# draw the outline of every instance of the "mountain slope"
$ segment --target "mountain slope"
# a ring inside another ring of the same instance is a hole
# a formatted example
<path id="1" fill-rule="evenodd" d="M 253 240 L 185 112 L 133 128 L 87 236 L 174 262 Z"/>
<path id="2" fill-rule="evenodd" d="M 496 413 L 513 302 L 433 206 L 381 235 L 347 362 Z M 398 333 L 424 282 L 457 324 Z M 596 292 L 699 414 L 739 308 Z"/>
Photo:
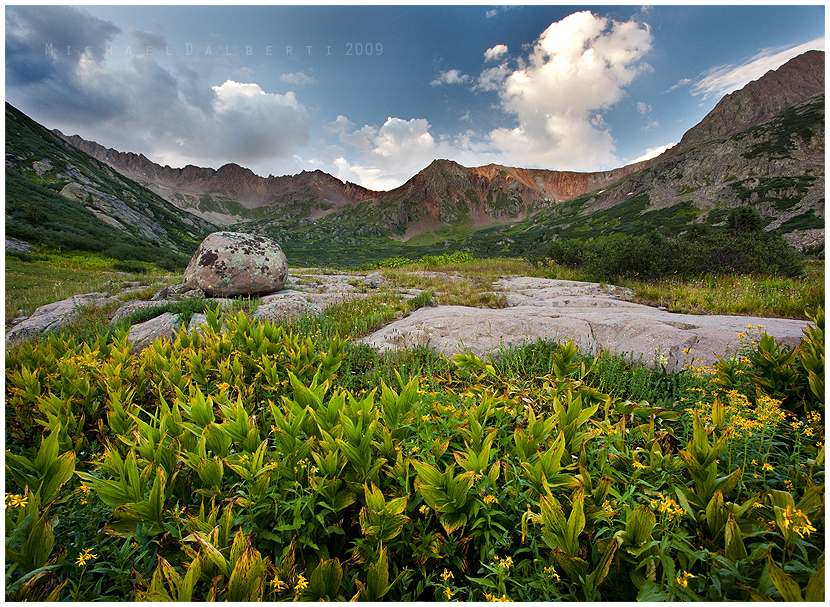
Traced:
<path id="1" fill-rule="evenodd" d="M 6 103 L 6 177 L 5 226 L 7 235 L 56 248 L 104 251 L 115 257 L 159 261 L 167 264 L 184 262 L 205 235 L 215 229 L 214 225 L 177 208 L 155 194 L 72 146 Z"/>
<path id="2" fill-rule="evenodd" d="M 718 229 L 731 208 L 752 204 L 764 215 L 767 230 L 779 229 L 791 243 L 801 248 L 824 249 L 824 52 L 811 50 L 726 97 L 672 149 L 649 161 L 601 173 L 582 173 L 498 166 L 464 167 L 448 160 L 436 160 L 396 190 L 376 193 L 318 171 L 283 177 L 260 177 L 235 164 L 215 170 L 189 166 L 182 169 L 162 167 L 139 155 L 114 152 L 75 136 L 65 138 L 111 166 L 138 179 L 180 207 L 225 225 L 238 222 L 233 228 L 269 236 L 279 241 L 294 263 L 325 263 L 351 265 L 395 255 L 415 256 L 464 249 L 483 255 L 522 255 L 539 251 L 556 238 L 602 238 L 618 233 L 641 234 L 652 226 L 671 234 L 681 234 L 697 223 Z"/>
<path id="3" fill-rule="evenodd" d="M 270 175 L 266 178 L 254 174 L 251 170 L 232 163 L 224 165 L 218 169 L 206 168 L 189 165 L 183 168 L 173 168 L 154 163 L 141 154 L 122 152 L 85 140 L 77 135 L 67 136 L 55 129 L 56 134 L 71 144 L 160 195 L 178 207 L 217 223 L 226 225 L 252 219 L 270 216 L 283 216 L 317 218 L 338 210 L 343 206 L 375 197 L 379 193 L 349 182 L 343 182 L 332 176 L 319 170 L 308 172 L 304 171 L 298 175 L 277 177 Z"/>
<path id="4" fill-rule="evenodd" d="M 725 96 L 701 122 L 686 133 L 678 144 L 663 156 L 670 156 L 704 142 L 730 136 L 755 126 L 774 117 L 784 110 L 825 91 L 825 60 L 823 51 L 810 51 L 792 59 L 777 69 L 769 71 L 757 81 L 752 81 L 739 90 Z"/>

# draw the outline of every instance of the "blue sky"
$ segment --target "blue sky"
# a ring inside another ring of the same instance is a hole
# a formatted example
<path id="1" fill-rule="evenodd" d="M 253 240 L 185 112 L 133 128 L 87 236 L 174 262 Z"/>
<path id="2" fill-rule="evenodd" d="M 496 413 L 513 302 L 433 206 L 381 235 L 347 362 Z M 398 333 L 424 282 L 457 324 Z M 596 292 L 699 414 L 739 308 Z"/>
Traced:
<path id="1" fill-rule="evenodd" d="M 450 158 L 468 167 L 489 164 L 580 171 L 606 170 L 631 163 L 675 143 L 726 95 L 808 49 L 824 50 L 825 10 L 823 3 L 792 6 L 745 5 L 423 6 L 329 5 L 231 7 L 218 5 L 55 6 L 45 5 L 6 6 L 6 100 L 42 124 L 121 150 L 142 153 L 159 164 L 213 166 L 236 162 L 264 176 L 318 169 L 373 189 L 392 189 L 438 158 Z"/>

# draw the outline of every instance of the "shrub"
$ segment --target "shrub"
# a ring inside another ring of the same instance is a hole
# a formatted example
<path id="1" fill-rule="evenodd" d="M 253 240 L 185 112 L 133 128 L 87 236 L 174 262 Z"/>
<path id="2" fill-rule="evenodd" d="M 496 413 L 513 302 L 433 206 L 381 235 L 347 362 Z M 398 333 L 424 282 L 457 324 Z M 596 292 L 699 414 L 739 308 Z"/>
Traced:
<path id="1" fill-rule="evenodd" d="M 671 277 L 694 278 L 708 275 L 753 274 L 800 276 L 805 272 L 803 256 L 777 233 L 753 232 L 744 227 L 752 222 L 737 218 L 733 232 L 712 233 L 704 228 L 676 238 L 668 238 L 655 229 L 642 236 L 623 235 L 601 240 L 584 241 L 574 240 L 557 240 L 550 245 L 548 255 L 559 265 L 583 270 L 596 280 L 611 281 L 619 277 L 653 280 Z"/>
<path id="2" fill-rule="evenodd" d="M 125 261 L 117 261 L 113 264 L 113 268 L 116 270 L 130 273 L 141 274 L 147 273 L 148 269 L 143 263 L 131 260 L 127 260 Z"/>

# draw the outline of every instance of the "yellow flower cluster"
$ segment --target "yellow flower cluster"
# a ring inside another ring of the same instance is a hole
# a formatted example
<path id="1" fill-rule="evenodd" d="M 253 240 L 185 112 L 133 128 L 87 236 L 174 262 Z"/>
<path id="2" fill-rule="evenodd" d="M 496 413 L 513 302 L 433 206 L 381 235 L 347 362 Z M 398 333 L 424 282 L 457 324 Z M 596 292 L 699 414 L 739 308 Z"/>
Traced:
<path id="1" fill-rule="evenodd" d="M 504 559 L 497 557 L 497 560 L 493 561 L 493 565 L 494 565 L 501 569 L 508 570 L 513 564 L 512 557 L 509 556 Z"/>
<path id="2" fill-rule="evenodd" d="M 688 586 L 688 579 L 697 577 L 685 571 L 684 571 L 676 578 L 679 585 L 685 588 Z"/>
<path id="3" fill-rule="evenodd" d="M 274 578 L 270 583 L 270 585 L 276 592 L 280 592 L 284 591 L 288 588 L 287 584 L 283 582 L 279 579 L 276 574 Z"/>
<path id="4" fill-rule="evenodd" d="M 441 576 L 442 581 L 446 583 L 449 579 L 453 579 L 454 577 L 453 573 L 447 569 L 445 568 Z"/>
<path id="5" fill-rule="evenodd" d="M 97 558 L 96 554 L 91 553 L 91 549 L 86 549 L 81 553 L 79 554 L 76 560 L 76 565 L 81 566 L 85 566 L 88 562 Z"/>
<path id="6" fill-rule="evenodd" d="M 26 506 L 28 502 L 28 496 L 8 493 L 5 496 L 5 504 L 7 508 L 11 508 L 22 507 Z"/>
<path id="7" fill-rule="evenodd" d="M 489 602 L 514 602 L 505 595 L 503 595 L 500 597 L 490 593 L 485 593 L 484 595 L 485 599 Z"/>
<path id="8" fill-rule="evenodd" d="M 544 574 L 549 578 L 558 582 L 562 580 L 561 579 L 553 565 L 544 568 Z"/>
<path id="9" fill-rule="evenodd" d="M 300 574 L 295 584 L 295 599 L 299 599 L 301 591 L 307 587 L 308 583 L 304 575 Z"/>
<path id="10" fill-rule="evenodd" d="M 488 504 L 496 503 L 497 502 L 497 498 L 495 496 L 491 495 L 487 494 L 489 495 L 484 496 L 483 501 Z"/>
<path id="11" fill-rule="evenodd" d="M 676 518 L 682 518 L 686 513 L 685 509 L 684 509 L 671 498 L 660 493 L 658 495 L 659 499 L 651 499 L 651 508 L 662 514 L 666 514 L 669 518 L 670 521 Z"/>
<path id="12" fill-rule="evenodd" d="M 814 528 L 806 515 L 801 510 L 795 509 L 788 505 L 785 510 L 782 524 L 786 530 L 792 526 L 792 530 L 802 538 L 809 536 L 811 531 L 816 531 L 816 528 Z"/>

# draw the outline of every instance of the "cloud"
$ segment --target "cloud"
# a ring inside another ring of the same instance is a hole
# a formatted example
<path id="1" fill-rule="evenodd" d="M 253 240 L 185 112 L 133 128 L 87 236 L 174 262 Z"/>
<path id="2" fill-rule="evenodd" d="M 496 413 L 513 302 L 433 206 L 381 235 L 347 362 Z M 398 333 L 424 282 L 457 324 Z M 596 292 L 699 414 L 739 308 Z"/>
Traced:
<path id="1" fill-rule="evenodd" d="M 489 19 L 495 17 L 500 14 L 508 11 L 518 7 L 515 5 L 503 5 L 488 9 L 485 13 L 485 17 Z"/>
<path id="2" fill-rule="evenodd" d="M 675 146 L 677 142 L 661 146 L 647 149 L 642 155 L 629 163 L 627 164 L 632 164 L 650 159 L 658 156 L 667 150 Z"/>
<path id="3" fill-rule="evenodd" d="M 164 36 L 132 29 L 127 32 L 136 48 L 135 55 L 125 57 L 122 66 L 108 66 L 106 49 L 121 31 L 111 23 L 96 18 L 84 10 L 58 6 L 6 7 L 7 100 L 27 110 L 42 122 L 122 150 L 141 152 L 160 164 L 216 166 L 229 162 L 240 162 L 260 171 L 274 160 L 293 162 L 294 153 L 309 141 L 310 115 L 292 91 L 283 95 L 265 92 L 257 83 L 228 80 L 217 86 L 211 86 L 211 60 L 185 62 L 181 57 L 172 56 L 172 68 L 165 68 L 142 50 L 142 46 L 166 47 Z M 52 45 L 54 53 L 44 52 L 44 41 Z"/>
<path id="4" fill-rule="evenodd" d="M 407 120 L 390 116 L 382 126 L 365 125 L 361 128 L 352 132 L 341 131 L 338 140 L 352 147 L 360 153 L 350 161 L 342 156 L 334 160 L 336 175 L 339 179 L 355 181 L 369 188 L 380 190 L 388 190 L 399 186 L 438 157 L 447 157 L 456 153 L 449 142 L 437 142 L 430 132 L 430 126 L 427 120 L 419 118 Z M 348 123 L 346 117 L 338 117 L 342 126 Z"/>
<path id="5" fill-rule="evenodd" d="M 713 67 L 694 80 L 687 79 L 680 82 L 672 88 L 692 83 L 691 91 L 693 95 L 700 96 L 704 99 L 711 97 L 718 98 L 744 87 L 748 83 L 761 77 L 770 70 L 775 70 L 794 57 L 810 50 L 818 49 L 824 50 L 826 38 L 822 37 L 801 45 L 785 49 L 765 49 L 738 65 L 727 65 Z"/>
<path id="6" fill-rule="evenodd" d="M 473 89 L 483 91 L 497 91 L 501 89 L 510 72 L 510 70 L 507 63 L 502 63 L 501 65 L 485 70 L 480 74 Z"/>
<path id="7" fill-rule="evenodd" d="M 347 131 L 353 128 L 355 125 L 344 116 L 338 115 L 335 121 L 330 122 L 323 125 L 322 130 L 323 134 L 328 135 L 335 133 L 339 133 Z"/>
<path id="8" fill-rule="evenodd" d="M 508 52 L 508 47 L 503 44 L 499 44 L 486 50 L 484 54 L 485 60 L 486 61 L 496 60 Z"/>
<path id="9" fill-rule="evenodd" d="M 431 82 L 431 86 L 436 86 L 444 84 L 458 84 L 467 82 L 471 80 L 470 76 L 463 74 L 458 70 L 453 69 L 443 72 Z"/>
<path id="10" fill-rule="evenodd" d="M 316 80 L 312 77 L 306 75 L 302 72 L 295 72 L 297 73 L 283 74 L 280 75 L 280 80 L 287 83 L 292 84 L 302 85 L 316 83 Z"/>
<path id="11" fill-rule="evenodd" d="M 506 64 L 484 71 L 478 79 L 477 89 L 498 91 L 501 108 L 519 123 L 513 128 L 499 128 L 490 132 L 490 140 L 497 149 L 516 163 L 560 169 L 589 170 L 613 166 L 616 161 L 613 140 L 602 114 L 624 96 L 624 89 L 647 65 L 641 61 L 652 45 L 649 26 L 632 21 L 622 23 L 584 11 L 573 14 L 549 26 L 534 44 L 526 62 L 522 62 L 516 70 L 510 71 Z"/>
<path id="12" fill-rule="evenodd" d="M 646 115 L 652 111 L 652 106 L 641 101 L 636 104 L 638 113 L 642 115 Z"/>

